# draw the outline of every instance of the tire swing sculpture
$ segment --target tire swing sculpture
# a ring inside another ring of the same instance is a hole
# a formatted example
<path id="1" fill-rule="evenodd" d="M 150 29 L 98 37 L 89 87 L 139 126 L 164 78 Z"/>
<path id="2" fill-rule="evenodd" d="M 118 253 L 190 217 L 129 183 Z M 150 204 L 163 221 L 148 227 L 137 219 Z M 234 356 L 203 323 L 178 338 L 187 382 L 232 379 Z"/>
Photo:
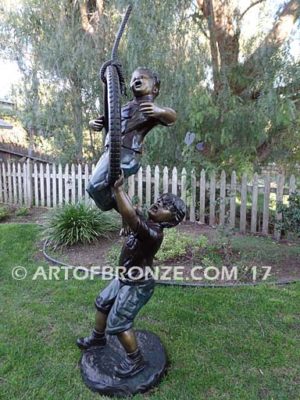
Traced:
<path id="1" fill-rule="evenodd" d="M 185 215 L 185 206 L 182 200 L 174 195 L 168 193 L 161 195 L 148 211 L 148 219 L 144 219 L 133 207 L 129 198 L 123 189 L 124 178 L 134 174 L 139 170 L 143 139 L 152 128 L 159 124 L 167 126 L 172 125 L 176 118 L 175 110 L 157 105 L 153 101 L 159 93 L 160 83 L 159 76 L 147 68 L 138 68 L 132 75 L 130 86 L 134 95 L 133 99 L 121 108 L 120 100 L 125 91 L 125 84 L 120 64 L 117 59 L 117 49 L 132 9 L 129 5 L 122 22 L 113 47 L 111 59 L 101 66 L 100 76 L 104 86 L 104 115 L 91 122 L 90 126 L 99 131 L 104 127 L 107 133 L 105 150 L 97 165 L 87 188 L 88 192 L 99 208 L 104 211 L 114 208 L 119 211 L 124 221 L 129 228 L 120 256 L 120 265 L 117 278 L 113 279 L 98 295 L 95 302 L 96 311 L 95 326 L 90 336 L 78 338 L 77 345 L 83 352 L 80 362 L 81 373 L 84 383 L 92 390 L 104 395 L 119 397 L 125 397 L 148 391 L 159 383 L 167 368 L 167 356 L 163 345 L 156 334 L 146 331 L 134 331 L 133 326 L 134 320 L 140 310 L 152 297 L 155 285 L 152 267 L 153 259 L 163 242 L 163 229 L 173 227 L 182 221 Z"/>

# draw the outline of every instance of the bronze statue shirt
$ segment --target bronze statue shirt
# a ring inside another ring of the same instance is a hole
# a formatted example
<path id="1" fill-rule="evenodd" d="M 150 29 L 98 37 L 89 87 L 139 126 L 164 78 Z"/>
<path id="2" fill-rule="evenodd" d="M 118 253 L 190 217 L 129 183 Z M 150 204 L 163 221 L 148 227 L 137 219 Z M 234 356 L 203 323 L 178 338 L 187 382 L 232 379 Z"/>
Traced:
<path id="1" fill-rule="evenodd" d="M 161 245 L 163 238 L 163 230 L 160 225 L 150 220 L 145 220 L 139 217 L 139 220 L 137 230 L 129 235 L 125 241 L 120 255 L 119 266 L 125 267 L 125 273 L 124 271 L 119 275 L 119 279 L 124 282 L 131 283 L 137 283 L 149 279 L 153 279 L 153 277 L 145 267 L 152 267 L 154 257 Z"/>

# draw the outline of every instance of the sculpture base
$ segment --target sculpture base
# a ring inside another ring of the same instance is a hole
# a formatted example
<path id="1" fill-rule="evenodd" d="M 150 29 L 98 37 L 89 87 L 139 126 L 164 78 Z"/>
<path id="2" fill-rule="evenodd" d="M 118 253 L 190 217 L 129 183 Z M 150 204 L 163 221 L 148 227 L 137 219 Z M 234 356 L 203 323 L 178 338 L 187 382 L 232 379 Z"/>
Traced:
<path id="1" fill-rule="evenodd" d="M 137 341 L 146 362 L 145 368 L 139 373 L 131 377 L 125 378 L 119 378 L 114 375 L 114 367 L 119 364 L 126 354 L 116 336 L 108 336 L 106 345 L 103 349 L 94 347 L 85 351 L 82 356 L 80 362 L 81 373 L 84 382 L 91 390 L 104 395 L 119 397 L 124 397 L 131 396 L 138 393 L 144 393 L 157 385 L 166 371 L 167 365 L 167 358 L 165 350 L 158 336 L 148 331 L 136 331 Z"/>

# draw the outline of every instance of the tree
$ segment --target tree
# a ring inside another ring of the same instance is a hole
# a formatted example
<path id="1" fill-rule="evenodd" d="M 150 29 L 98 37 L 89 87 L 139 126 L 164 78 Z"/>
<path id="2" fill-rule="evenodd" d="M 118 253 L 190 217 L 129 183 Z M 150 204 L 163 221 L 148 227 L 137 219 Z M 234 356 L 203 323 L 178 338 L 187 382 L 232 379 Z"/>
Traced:
<path id="1" fill-rule="evenodd" d="M 210 49 L 213 85 L 209 105 L 211 110 L 203 118 L 200 124 L 194 119 L 194 128 L 201 132 L 206 143 L 206 152 L 205 157 L 214 161 L 230 163 L 235 166 L 241 163 L 245 165 L 247 160 L 251 163 L 255 161 L 260 163 L 272 159 L 287 159 L 287 155 L 283 150 L 280 158 L 277 151 L 278 147 L 294 150 L 295 146 L 288 139 L 292 131 L 295 142 L 299 141 L 299 122 L 296 117 L 295 105 L 290 96 L 283 96 L 282 93 L 296 95 L 299 91 L 300 85 L 299 72 L 295 74 L 296 67 L 286 50 L 281 47 L 290 34 L 299 15 L 300 9 L 300 3 L 296 0 L 291 0 L 280 8 L 277 14 L 277 18 L 270 30 L 257 47 L 249 54 L 242 54 L 241 43 L 242 20 L 251 9 L 264 1 L 260 0 L 254 1 L 242 10 L 234 0 L 197 0 L 197 8 L 193 16 L 198 22 L 199 27 L 208 40 Z M 300 156 L 298 151 L 298 161 Z"/>
<path id="2" fill-rule="evenodd" d="M 9 57 L 17 61 L 23 75 L 23 89 L 17 93 L 23 97 L 23 104 L 21 117 L 26 127 L 30 125 L 33 129 L 35 138 L 42 136 L 52 140 L 59 156 L 65 159 L 81 160 L 83 156 L 84 138 L 84 131 L 87 127 L 89 119 L 99 113 L 95 105 L 97 98 L 101 98 L 102 88 L 97 74 L 107 52 L 107 46 L 111 43 L 114 24 L 114 19 L 107 25 L 108 14 L 104 16 L 104 1 L 83 1 L 79 2 L 67 0 L 59 1 L 24 0 L 21 4 L 20 8 L 7 10 L 2 35 L 5 49 Z"/>

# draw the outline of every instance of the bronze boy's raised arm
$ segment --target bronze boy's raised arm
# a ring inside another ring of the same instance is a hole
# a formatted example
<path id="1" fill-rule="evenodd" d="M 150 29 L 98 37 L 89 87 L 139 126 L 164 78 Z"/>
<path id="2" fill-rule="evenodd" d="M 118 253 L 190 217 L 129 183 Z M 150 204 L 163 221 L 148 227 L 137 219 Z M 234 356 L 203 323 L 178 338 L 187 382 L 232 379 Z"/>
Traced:
<path id="1" fill-rule="evenodd" d="M 118 210 L 124 220 L 132 230 L 134 232 L 137 230 L 138 224 L 139 219 L 134 208 L 133 207 L 129 198 L 125 191 L 124 191 L 122 186 L 124 181 L 124 176 L 123 173 L 115 183 L 114 186 L 114 192 Z"/>

